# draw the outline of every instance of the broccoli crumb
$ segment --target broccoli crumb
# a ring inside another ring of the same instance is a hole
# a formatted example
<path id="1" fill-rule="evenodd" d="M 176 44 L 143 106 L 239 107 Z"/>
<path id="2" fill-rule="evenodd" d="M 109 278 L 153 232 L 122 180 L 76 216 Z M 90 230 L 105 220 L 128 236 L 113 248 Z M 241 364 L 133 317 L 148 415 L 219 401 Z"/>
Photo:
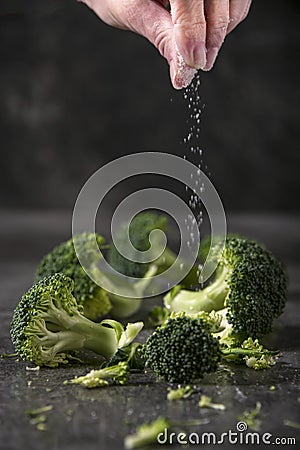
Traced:
<path id="1" fill-rule="evenodd" d="M 185 399 L 189 397 L 193 394 L 194 390 L 190 385 L 185 386 L 181 387 L 180 384 L 177 389 L 173 389 L 169 388 L 168 390 L 167 399 L 170 401 L 180 400 L 181 399 Z"/>
<path id="2" fill-rule="evenodd" d="M 34 367 L 32 367 L 26 366 L 26 370 L 29 371 L 38 371 L 40 370 L 40 366 L 38 365 Z"/>
<path id="3" fill-rule="evenodd" d="M 53 409 L 53 405 L 48 405 L 35 409 L 30 409 L 25 411 L 26 415 L 30 416 L 31 417 L 30 422 L 31 425 L 35 425 L 37 430 L 40 431 L 46 431 L 47 427 L 46 425 L 47 417 L 45 413 L 49 412 Z"/>
<path id="4" fill-rule="evenodd" d="M 2 359 L 6 358 L 17 357 L 18 355 L 18 353 L 4 353 L 0 355 L 0 358 L 4 358 Z"/>
<path id="5" fill-rule="evenodd" d="M 256 402 L 256 406 L 253 410 L 249 411 L 244 411 L 239 417 L 238 415 L 238 420 L 245 422 L 248 426 L 250 428 L 254 430 L 255 431 L 260 431 L 261 421 L 259 418 L 259 415 L 261 410 L 261 406 L 262 406 L 260 402 Z"/>
<path id="6" fill-rule="evenodd" d="M 283 422 L 284 425 L 292 428 L 299 429 L 300 429 L 300 423 L 298 423 L 288 419 L 285 419 Z"/>
<path id="7" fill-rule="evenodd" d="M 87 388 L 104 387 L 109 385 L 107 378 L 112 380 L 116 383 L 121 384 L 121 385 L 126 383 L 129 369 L 127 362 L 119 362 L 118 364 L 113 366 L 109 366 L 99 370 L 92 370 L 84 376 L 77 377 L 69 381 L 65 381 L 64 384 L 80 384 Z"/>
<path id="8" fill-rule="evenodd" d="M 38 425 L 38 424 L 46 422 L 47 418 L 47 416 L 45 415 L 39 415 L 35 417 L 30 420 L 30 423 L 33 425 Z"/>
<path id="9" fill-rule="evenodd" d="M 211 398 L 205 395 L 202 395 L 199 402 L 199 407 L 202 408 L 208 408 L 217 410 L 224 411 L 226 408 L 224 404 L 217 403 L 213 403 Z"/>
<path id="10" fill-rule="evenodd" d="M 150 423 L 145 423 L 137 427 L 136 433 L 125 437 L 124 444 L 125 449 L 128 450 L 144 447 L 156 443 L 158 435 L 163 432 L 170 427 L 170 423 L 166 418 L 162 417 L 158 417 L 157 419 Z"/>
<path id="11" fill-rule="evenodd" d="M 25 411 L 25 412 L 27 415 L 32 417 L 52 410 L 53 408 L 53 406 L 51 405 L 47 405 L 36 409 L 30 409 Z"/>

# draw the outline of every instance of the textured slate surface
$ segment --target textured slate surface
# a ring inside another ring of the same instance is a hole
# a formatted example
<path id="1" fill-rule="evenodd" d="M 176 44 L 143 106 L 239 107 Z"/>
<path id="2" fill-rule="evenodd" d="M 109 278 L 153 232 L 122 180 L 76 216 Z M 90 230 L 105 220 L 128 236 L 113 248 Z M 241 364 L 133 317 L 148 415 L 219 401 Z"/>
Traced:
<path id="1" fill-rule="evenodd" d="M 226 412 L 198 409 L 199 392 L 187 400 L 171 403 L 166 400 L 167 385 L 157 382 L 151 374 L 132 374 L 128 385 L 96 390 L 87 390 L 78 386 L 63 385 L 64 380 L 84 372 L 95 365 L 95 359 L 87 354 L 87 367 L 78 364 L 57 369 L 43 369 L 38 372 L 26 370 L 26 364 L 10 358 L 0 360 L 0 449 L 7 450 L 36 449 L 40 450 L 83 449 L 123 449 L 123 437 L 134 429 L 138 423 L 163 415 L 174 421 L 183 423 L 191 419 L 204 419 L 209 422 L 200 426 L 188 427 L 183 425 L 175 430 L 201 433 L 212 432 L 220 434 L 229 430 L 236 430 L 237 416 L 245 410 L 253 409 L 257 400 L 262 403 L 260 435 L 267 432 L 276 437 L 299 437 L 299 430 L 284 425 L 283 421 L 288 419 L 299 423 L 299 392 L 298 388 L 299 350 L 299 319 L 300 315 L 299 300 L 300 288 L 299 273 L 300 265 L 297 251 L 300 245 L 299 229 L 300 217 L 284 216 L 262 216 L 246 215 L 228 217 L 230 231 L 242 232 L 262 240 L 286 262 L 290 278 L 289 300 L 285 311 L 267 341 L 270 347 L 281 349 L 282 354 L 276 366 L 268 371 L 255 372 L 241 367 L 230 367 L 229 371 L 220 371 L 213 376 L 205 378 L 199 386 L 199 390 L 226 405 Z M 0 226 L 0 353 L 13 351 L 9 336 L 9 325 L 13 308 L 21 294 L 30 286 L 37 261 L 54 243 L 69 236 L 69 214 L 8 213 L 2 212 Z M 47 431 L 37 431 L 25 414 L 25 410 L 52 404 L 53 410 L 48 412 Z M 141 314 L 144 318 L 151 305 L 148 300 Z M 271 385 L 275 385 L 275 391 L 268 390 Z"/>

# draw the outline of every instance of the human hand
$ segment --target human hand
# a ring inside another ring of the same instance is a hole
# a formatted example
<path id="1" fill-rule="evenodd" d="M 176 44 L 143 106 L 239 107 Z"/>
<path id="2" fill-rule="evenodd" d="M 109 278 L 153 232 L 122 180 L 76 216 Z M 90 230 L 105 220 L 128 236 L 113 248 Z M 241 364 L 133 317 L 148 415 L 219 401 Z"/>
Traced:
<path id="1" fill-rule="evenodd" d="M 226 36 L 247 16 L 252 0 L 121 0 L 83 0 L 106 24 L 125 30 L 130 30 L 147 38 L 159 51 L 168 62 L 170 67 L 170 78 L 175 89 L 181 89 L 190 83 L 197 69 L 208 70 L 212 68 L 217 56 Z"/>

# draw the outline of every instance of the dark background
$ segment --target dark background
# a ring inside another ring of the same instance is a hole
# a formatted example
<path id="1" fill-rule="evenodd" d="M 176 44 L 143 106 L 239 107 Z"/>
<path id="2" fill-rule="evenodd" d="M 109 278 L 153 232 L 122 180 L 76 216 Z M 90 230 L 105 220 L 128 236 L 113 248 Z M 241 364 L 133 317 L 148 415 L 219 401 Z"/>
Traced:
<path id="1" fill-rule="evenodd" d="M 180 142 L 188 131 L 188 114 L 182 91 L 173 90 L 169 81 L 167 65 L 154 48 L 144 39 L 131 33 L 110 28 L 101 22 L 87 7 L 73 0 L 33 0 L 22 2 L 15 0 L 1 0 L 0 11 L 0 120 L 1 154 L 0 207 L 7 209 L 71 209 L 84 182 L 99 167 L 118 156 L 141 151 L 162 151 L 180 155 L 189 154 L 189 149 Z M 199 145 L 203 150 L 203 164 L 219 192 L 227 211 L 299 211 L 298 197 L 300 156 L 298 147 L 299 129 L 298 105 L 299 63 L 299 2 L 295 0 L 254 1 L 248 19 L 227 38 L 220 57 L 211 72 L 201 74 L 201 97 L 205 107 L 202 117 Z M 136 180 L 122 187 L 123 194 L 140 186 Z"/>

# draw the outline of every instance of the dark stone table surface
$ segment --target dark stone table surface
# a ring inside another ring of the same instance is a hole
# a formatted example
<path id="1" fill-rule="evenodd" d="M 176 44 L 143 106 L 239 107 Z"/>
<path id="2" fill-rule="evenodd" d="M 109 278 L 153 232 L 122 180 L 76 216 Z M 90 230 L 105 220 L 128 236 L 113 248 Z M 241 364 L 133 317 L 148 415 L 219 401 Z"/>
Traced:
<path id="1" fill-rule="evenodd" d="M 26 363 L 12 358 L 1 358 L 0 363 L 0 448 L 4 450 L 26 449 L 33 450 L 122 449 L 124 436 L 133 431 L 137 425 L 162 415 L 182 425 L 174 430 L 199 433 L 214 432 L 218 436 L 230 429 L 236 431 L 237 417 L 246 410 L 253 409 L 257 401 L 261 402 L 261 427 L 258 434 L 271 433 L 270 441 L 274 442 L 275 438 L 295 437 L 299 446 L 299 428 L 292 426 L 300 422 L 299 414 L 300 398 L 298 385 L 299 351 L 300 279 L 299 275 L 300 263 L 299 255 L 300 245 L 300 216 L 279 214 L 266 215 L 244 214 L 228 214 L 228 227 L 230 231 L 243 233 L 264 242 L 286 264 L 289 276 L 289 297 L 285 311 L 266 340 L 269 347 L 281 349 L 281 355 L 276 365 L 267 371 L 255 371 L 242 367 L 230 367 L 228 371 L 221 370 L 214 375 L 204 378 L 199 387 L 199 392 L 186 400 L 171 402 L 166 400 L 167 384 L 158 381 L 150 374 L 133 374 L 126 386 L 114 386 L 104 389 L 88 390 L 79 386 L 64 385 L 62 381 L 86 372 L 88 368 L 95 367 L 95 360 L 88 354 L 86 366 L 78 364 L 57 369 L 26 370 Z M 0 211 L 0 354 L 14 351 L 8 334 L 13 309 L 21 295 L 31 285 L 35 268 L 38 261 L 53 245 L 70 236 L 71 215 L 63 212 L 18 212 Z M 38 431 L 24 411 L 51 404 L 54 408 L 47 413 L 46 431 Z M 197 406 L 201 392 L 226 405 L 226 411 L 203 410 Z M 153 305 L 147 300 L 141 315 L 144 319 Z M 186 421 L 204 419 L 203 425 L 188 426 Z M 222 448 L 240 447 L 227 442 Z M 175 442 L 170 448 L 180 448 Z M 202 445 L 204 449 L 213 445 Z M 275 386 L 275 390 L 270 390 L 270 386 Z"/>

